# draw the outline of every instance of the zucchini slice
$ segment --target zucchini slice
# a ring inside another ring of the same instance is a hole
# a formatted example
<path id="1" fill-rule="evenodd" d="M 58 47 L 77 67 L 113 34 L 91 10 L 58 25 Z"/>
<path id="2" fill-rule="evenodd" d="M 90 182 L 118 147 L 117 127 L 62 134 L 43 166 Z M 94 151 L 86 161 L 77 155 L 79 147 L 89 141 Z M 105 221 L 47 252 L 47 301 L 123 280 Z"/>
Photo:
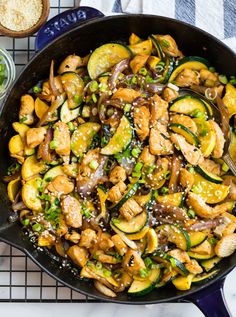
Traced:
<path id="1" fill-rule="evenodd" d="M 148 277 L 142 280 L 134 280 L 128 290 L 128 294 L 135 296 L 143 296 L 147 294 L 153 290 L 155 286 L 159 281 L 161 277 L 161 269 L 159 268 L 155 268 L 151 270 L 148 276 Z"/>
<path id="2" fill-rule="evenodd" d="M 167 237 L 168 241 L 173 243 L 179 248 L 182 250 L 186 251 L 190 250 L 191 244 L 190 238 L 186 230 L 178 226 L 174 225 L 169 225 L 165 224 L 167 225 L 162 225 L 156 228 L 156 230 L 162 234 L 162 233 Z"/>
<path id="3" fill-rule="evenodd" d="M 128 234 L 127 233 L 127 237 L 131 240 L 139 240 L 145 237 L 148 231 L 149 231 L 149 227 L 147 226 L 145 226 L 142 230 L 136 233 Z"/>
<path id="4" fill-rule="evenodd" d="M 199 145 L 199 141 L 198 138 L 193 132 L 183 125 L 178 123 L 171 123 L 170 125 L 169 123 L 169 128 L 176 133 L 177 133 L 185 137 L 185 138 L 189 143 L 194 145 L 197 146 Z"/>
<path id="5" fill-rule="evenodd" d="M 188 232 L 189 237 L 190 239 L 191 247 L 194 247 L 199 245 L 206 240 L 208 236 L 204 232 L 196 231 L 191 231 L 193 232 Z"/>
<path id="6" fill-rule="evenodd" d="M 41 201 L 39 197 L 39 182 L 41 182 L 41 179 L 37 177 L 29 180 L 23 185 L 22 190 L 22 199 L 27 208 L 28 208 L 34 211 L 39 212 L 43 210 Z"/>
<path id="7" fill-rule="evenodd" d="M 81 124 L 73 133 L 71 139 L 71 149 L 74 155 L 78 157 L 82 155 L 87 149 L 91 144 L 93 140 L 93 138 L 101 128 L 100 124 L 93 122 L 88 122 Z"/>
<path id="8" fill-rule="evenodd" d="M 169 194 L 162 196 L 157 196 L 156 200 L 158 201 L 156 202 L 170 204 L 174 206 L 178 207 L 182 205 L 182 203 L 184 196 L 182 192 L 176 192 L 178 193 Z"/>
<path id="9" fill-rule="evenodd" d="M 43 188 L 47 186 L 49 182 L 53 180 L 56 177 L 60 175 L 66 175 L 64 171 L 63 172 L 63 167 L 61 165 L 57 165 L 59 166 L 56 166 L 50 169 L 45 173 L 43 178 L 42 185 Z"/>
<path id="10" fill-rule="evenodd" d="M 220 258 L 216 256 L 217 257 L 214 257 L 210 259 L 201 261 L 201 263 L 200 263 L 203 268 L 204 268 L 206 272 L 208 272 L 216 266 L 222 259 L 223 258 Z"/>
<path id="11" fill-rule="evenodd" d="M 139 214 L 131 219 L 132 220 L 128 221 L 122 218 L 113 218 L 111 219 L 111 223 L 121 231 L 125 233 L 134 233 L 138 232 L 143 229 L 147 222 L 148 218 L 148 216 L 146 210 L 145 210 Z"/>
<path id="12" fill-rule="evenodd" d="M 190 95 L 184 95 L 186 96 L 181 96 L 174 100 L 172 104 L 169 109 L 169 111 L 189 115 L 190 117 L 194 117 L 195 113 L 199 111 L 207 116 L 208 115 L 208 111 L 204 103 L 199 99 Z"/>
<path id="13" fill-rule="evenodd" d="M 230 145 L 229 150 L 230 155 L 234 162 L 236 161 L 236 131 L 232 131 L 231 136 L 231 141 Z"/>
<path id="14" fill-rule="evenodd" d="M 164 84 L 167 83 L 170 76 L 173 70 L 174 66 L 174 62 L 173 58 L 169 57 L 166 57 L 165 65 L 165 69 L 163 73 L 162 77 L 159 81 L 158 79 L 159 82 Z"/>
<path id="15" fill-rule="evenodd" d="M 197 125 L 200 143 L 200 147 L 204 157 L 209 157 L 212 152 L 215 146 L 216 142 L 216 133 L 214 129 L 211 126 L 209 122 L 199 118 L 194 118 L 193 120 Z"/>
<path id="16" fill-rule="evenodd" d="M 177 259 L 162 251 L 156 251 L 153 256 L 151 256 L 156 262 L 160 262 L 169 264 L 170 263 L 173 269 L 177 270 L 181 275 L 187 276 L 189 273 L 189 272 L 183 263 L 182 263 Z"/>
<path id="17" fill-rule="evenodd" d="M 131 197 L 134 195 L 137 190 L 139 186 L 139 182 L 137 182 L 133 184 L 132 185 L 128 190 L 118 202 L 112 206 L 110 208 L 111 213 L 116 212 L 120 209 L 123 204 Z"/>
<path id="18" fill-rule="evenodd" d="M 7 186 L 7 193 L 9 198 L 11 202 L 14 202 L 15 199 L 17 194 L 19 191 L 21 187 L 21 182 L 20 177 L 17 178 L 9 182 Z"/>
<path id="19" fill-rule="evenodd" d="M 95 79 L 101 74 L 108 71 L 109 70 L 116 64 L 122 60 L 131 56 L 130 50 L 125 46 L 120 44 L 114 43 L 109 43 L 101 46 L 94 50 L 89 59 L 87 67 L 89 75 L 91 79 Z"/>
<path id="20" fill-rule="evenodd" d="M 113 155 L 123 151 L 130 143 L 132 139 L 133 131 L 132 127 L 130 122 L 126 116 L 122 116 L 118 127 L 115 133 L 105 147 L 101 149 L 101 154 L 106 155 Z"/>
<path id="21" fill-rule="evenodd" d="M 214 257 L 214 254 L 206 255 L 208 254 L 200 254 L 195 252 L 189 251 L 188 253 L 191 259 L 192 258 L 198 260 L 205 260 L 210 259 Z"/>
<path id="22" fill-rule="evenodd" d="M 172 281 L 173 285 L 179 290 L 183 291 L 188 290 L 191 288 L 191 284 L 194 276 L 194 274 L 190 274 L 186 276 L 182 276 L 178 277 Z"/>
<path id="23" fill-rule="evenodd" d="M 173 267 L 168 267 L 170 268 L 166 268 L 164 271 L 161 279 L 160 282 L 157 283 L 155 287 L 158 288 L 162 287 L 166 285 L 172 281 L 176 278 L 177 278 L 178 274 L 179 273 L 171 268 Z"/>
<path id="24" fill-rule="evenodd" d="M 66 100 L 63 104 L 60 111 L 60 120 L 65 123 L 72 121 L 78 117 L 80 113 L 80 108 L 78 107 L 74 109 L 70 109 L 68 104 L 68 100 Z"/>
<path id="25" fill-rule="evenodd" d="M 145 250 L 145 254 L 150 254 L 152 253 L 157 249 L 158 245 L 158 237 L 156 231 L 152 228 L 150 228 L 146 235 L 147 243 L 146 249 Z"/>
<path id="26" fill-rule="evenodd" d="M 153 45 L 156 50 L 157 55 L 162 61 L 164 58 L 163 52 L 161 46 L 155 37 L 156 36 L 152 34 L 151 36 L 150 34 L 150 38 L 153 44 Z"/>
<path id="27" fill-rule="evenodd" d="M 38 161 L 36 155 L 32 155 L 28 157 L 27 157 L 22 165 L 21 174 L 23 180 L 26 180 L 32 177 L 32 176 L 36 176 L 38 174 L 43 172 L 46 168 L 46 164 L 42 161 Z"/>
<path id="28" fill-rule="evenodd" d="M 229 113 L 229 117 L 230 117 L 236 114 L 236 89 L 232 84 L 228 83 L 226 86 L 226 92 L 223 98 L 223 101 L 225 105 L 228 109 Z"/>
<path id="29" fill-rule="evenodd" d="M 180 72 L 186 68 L 187 68 L 198 71 L 202 69 L 206 69 L 210 67 L 210 63 L 205 59 L 201 57 L 195 56 L 187 56 L 189 57 L 185 57 L 178 61 L 178 65 L 176 62 L 176 65 L 168 81 L 171 82 L 173 82 Z"/>
<path id="30" fill-rule="evenodd" d="M 202 273 L 204 274 L 197 275 L 192 279 L 192 283 L 197 283 L 195 284 L 199 283 L 206 282 L 211 279 L 218 274 L 220 270 L 219 269 L 206 273 Z"/>
<path id="31" fill-rule="evenodd" d="M 71 109 L 77 108 L 81 103 L 83 100 L 83 95 L 84 83 L 82 79 L 77 73 L 71 72 L 66 72 L 61 75 L 61 79 L 63 87 L 67 95 L 68 99 L 68 107 Z"/>
<path id="32" fill-rule="evenodd" d="M 207 170 L 200 166 L 195 166 L 194 168 L 197 173 L 198 173 L 207 180 L 209 181 L 217 184 L 221 184 L 223 180 L 223 179 L 215 174 L 212 173 L 207 171 Z"/>

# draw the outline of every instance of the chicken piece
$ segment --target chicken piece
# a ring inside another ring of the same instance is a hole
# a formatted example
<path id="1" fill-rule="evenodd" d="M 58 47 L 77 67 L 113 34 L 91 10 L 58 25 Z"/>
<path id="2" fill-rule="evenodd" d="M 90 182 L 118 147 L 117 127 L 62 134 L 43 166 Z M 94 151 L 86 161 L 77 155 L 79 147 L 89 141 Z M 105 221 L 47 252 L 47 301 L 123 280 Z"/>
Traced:
<path id="1" fill-rule="evenodd" d="M 216 143 L 212 153 L 212 156 L 215 158 L 221 158 L 223 156 L 224 148 L 225 141 L 223 132 L 222 131 L 218 124 L 214 121 L 212 120 L 210 120 L 208 121 L 214 131 L 215 131 L 216 135 Z"/>
<path id="2" fill-rule="evenodd" d="M 125 192 L 126 188 L 126 184 L 123 182 L 121 181 L 115 185 L 110 189 L 108 193 L 108 197 L 107 199 L 112 202 L 115 203 L 119 201 L 122 197 L 124 192 Z"/>
<path id="3" fill-rule="evenodd" d="M 99 262 L 104 263 L 111 264 L 115 264 L 120 263 L 120 260 L 115 257 L 111 255 L 105 254 L 104 251 L 99 250 L 94 253 L 94 256 Z"/>
<path id="4" fill-rule="evenodd" d="M 187 68 L 186 68 L 178 75 L 177 76 L 174 81 L 177 86 L 182 87 L 188 87 L 192 85 L 199 85 L 200 82 L 198 76 L 195 71 Z"/>
<path id="5" fill-rule="evenodd" d="M 68 125 L 66 123 L 58 121 L 54 126 L 54 134 L 55 150 L 58 155 L 63 156 L 69 156 L 70 154 L 70 133 Z"/>
<path id="6" fill-rule="evenodd" d="M 34 123 L 34 113 L 35 105 L 33 97 L 30 95 L 26 94 L 21 97 L 21 102 L 19 114 L 19 120 L 25 124 L 30 125 Z"/>
<path id="7" fill-rule="evenodd" d="M 99 248 L 104 251 L 106 251 L 112 248 L 114 245 L 113 241 L 111 239 L 111 235 L 109 233 L 105 232 L 103 232 L 100 237 L 99 242 Z"/>
<path id="8" fill-rule="evenodd" d="M 111 99 L 120 99 L 118 100 L 123 101 L 128 103 L 132 103 L 134 100 L 135 99 L 141 96 L 141 92 L 138 91 L 134 89 L 128 88 L 124 88 L 120 87 L 122 88 L 118 88 L 113 94 Z"/>
<path id="9" fill-rule="evenodd" d="M 137 54 L 130 62 L 130 67 L 132 71 L 134 74 L 138 73 L 139 70 L 144 66 L 147 61 L 149 57 L 149 55 L 141 55 Z"/>
<path id="10" fill-rule="evenodd" d="M 83 267 L 85 266 L 87 261 L 89 257 L 89 253 L 88 252 L 85 248 L 84 248 L 76 245 L 72 246 L 68 249 L 67 254 L 72 260 L 75 264 L 81 267 Z"/>
<path id="11" fill-rule="evenodd" d="M 224 236 L 220 241 L 218 241 L 215 247 L 215 252 L 217 256 L 222 257 L 227 257 L 231 255 L 235 252 L 236 248 L 236 233 L 235 233 Z"/>
<path id="12" fill-rule="evenodd" d="M 178 91 L 175 90 L 168 87 L 166 87 L 163 91 L 162 95 L 164 100 L 168 102 L 168 103 L 172 101 L 178 97 L 179 95 Z"/>
<path id="13" fill-rule="evenodd" d="M 188 195 L 187 203 L 189 207 L 193 209 L 198 216 L 204 218 L 211 218 L 209 219 L 215 218 L 228 211 L 229 206 L 227 202 L 217 205 L 214 207 L 212 207 L 206 204 L 202 198 L 196 194 L 191 192 L 189 192 Z"/>
<path id="14" fill-rule="evenodd" d="M 130 198 L 123 204 L 119 211 L 121 215 L 122 216 L 129 221 L 130 220 L 135 216 L 140 213 L 142 212 L 142 208 L 139 205 L 135 200 L 136 199 Z"/>
<path id="15" fill-rule="evenodd" d="M 138 253 L 139 252 L 129 249 L 126 253 L 124 257 L 122 265 L 123 267 L 127 272 L 132 274 L 135 275 L 139 274 L 140 269 L 142 269 L 146 268 L 144 261 Z"/>
<path id="16" fill-rule="evenodd" d="M 82 162 L 79 167 L 79 172 L 76 179 L 77 181 L 77 188 L 78 192 L 82 197 L 86 197 L 90 195 L 98 184 L 103 183 L 108 180 L 107 179 L 106 172 L 105 173 L 104 166 L 105 164 L 107 159 L 106 157 L 100 154 L 100 149 L 96 148 L 98 149 L 93 149 L 88 151 L 84 156 Z M 90 166 L 90 162 L 94 160 L 99 164 L 96 170 L 91 168 Z"/>
<path id="17" fill-rule="evenodd" d="M 180 172 L 182 159 L 175 155 L 173 155 L 171 163 L 171 172 L 168 186 L 169 192 L 170 194 L 178 192 L 178 187 Z"/>
<path id="18" fill-rule="evenodd" d="M 65 216 L 66 224 L 74 228 L 80 228 L 82 225 L 82 215 L 80 202 L 75 198 L 71 196 L 68 195 L 61 200 L 61 204 L 62 212 Z"/>
<path id="19" fill-rule="evenodd" d="M 191 251 L 195 252 L 199 254 L 207 255 L 211 255 L 213 251 L 212 248 L 212 246 L 208 240 L 205 240 L 204 242 L 197 246 L 193 248 L 191 248 Z"/>
<path id="20" fill-rule="evenodd" d="M 73 230 L 71 233 L 66 233 L 65 235 L 65 239 L 70 241 L 75 244 L 78 244 L 81 236 L 80 235 L 79 233 Z"/>
<path id="21" fill-rule="evenodd" d="M 160 123 L 156 123 L 155 127 L 152 128 L 150 132 L 149 142 L 150 150 L 151 154 L 156 155 L 169 155 L 173 153 L 173 145 L 170 140 L 169 138 L 169 134 L 167 131 L 165 126 Z"/>
<path id="22" fill-rule="evenodd" d="M 190 191 L 192 187 L 194 184 L 194 175 L 191 173 L 186 169 L 182 168 L 180 171 L 180 183 L 183 188 L 185 188 L 186 193 L 187 192 Z"/>
<path id="23" fill-rule="evenodd" d="M 62 166 L 63 172 L 70 177 L 76 178 L 76 177 L 78 173 L 78 164 L 76 163 L 72 163 L 70 164 L 66 164 Z"/>
<path id="24" fill-rule="evenodd" d="M 169 35 L 155 35 L 155 37 L 158 41 L 160 44 L 162 48 L 163 52 L 169 56 L 175 57 L 182 56 L 182 54 L 179 50 L 177 45 L 174 39 L 174 38 Z"/>
<path id="25" fill-rule="evenodd" d="M 150 166 L 154 164 L 156 159 L 154 155 L 150 153 L 150 150 L 148 146 L 146 146 L 142 151 L 138 159 L 138 161 L 142 162 L 145 166 Z"/>
<path id="26" fill-rule="evenodd" d="M 211 173 L 215 174 L 219 176 L 221 173 L 221 165 L 217 163 L 210 159 L 206 159 L 206 157 L 203 162 L 200 165 L 200 167 L 204 168 L 204 169 L 210 173 Z"/>
<path id="27" fill-rule="evenodd" d="M 236 217 L 233 215 L 227 212 L 226 212 L 220 216 L 220 224 L 214 229 L 214 233 L 218 238 L 222 238 L 222 236 L 228 235 L 234 233 L 234 232 L 236 229 Z"/>
<path id="28" fill-rule="evenodd" d="M 124 182 L 126 179 L 126 172 L 124 168 L 120 166 L 115 166 L 112 170 L 109 176 L 109 180 L 114 184 L 119 183 L 120 181 Z"/>
<path id="29" fill-rule="evenodd" d="M 190 260 L 190 258 L 187 252 L 179 249 L 174 249 L 170 251 L 169 250 L 168 254 L 180 261 L 182 263 L 189 262 Z"/>
<path id="30" fill-rule="evenodd" d="M 70 55 L 65 58 L 60 65 L 58 71 L 59 74 L 61 74 L 65 72 L 75 72 L 77 67 L 81 66 L 82 65 L 82 61 L 81 57 L 78 56 L 74 54 L 75 55 Z"/>
<path id="31" fill-rule="evenodd" d="M 118 253 L 122 256 L 128 251 L 128 247 L 127 246 L 123 241 L 117 233 L 116 235 L 112 236 L 111 239 L 114 244 L 114 246 Z"/>
<path id="32" fill-rule="evenodd" d="M 191 259 L 188 263 L 185 264 L 186 269 L 191 273 L 194 274 L 199 274 L 203 272 L 203 269 L 202 268 L 195 259 Z"/>
<path id="33" fill-rule="evenodd" d="M 66 194 L 64 195 L 71 193 L 74 189 L 74 183 L 70 181 L 68 177 L 64 175 L 58 175 L 53 179 L 47 187 L 47 189 L 51 192 L 60 194 Z"/>
<path id="34" fill-rule="evenodd" d="M 66 224 L 65 218 L 63 214 L 60 214 L 58 217 L 58 223 L 56 231 L 56 234 L 61 237 L 62 236 L 66 235 L 68 231 L 68 226 Z"/>
<path id="35" fill-rule="evenodd" d="M 155 127 L 156 123 L 159 122 L 163 124 L 165 126 L 167 126 L 169 118 L 168 111 L 168 103 L 159 96 L 160 95 L 155 94 L 154 96 L 150 98 L 151 103 L 150 108 L 151 115 L 150 120 L 150 127 Z"/>
<path id="36" fill-rule="evenodd" d="M 175 123 L 180 124 L 184 126 L 190 130 L 192 132 L 196 134 L 198 130 L 197 127 L 197 126 L 193 119 L 192 119 L 188 116 L 181 114 L 175 114 L 170 117 L 170 123 Z"/>
<path id="37" fill-rule="evenodd" d="M 223 183 L 223 185 L 231 186 L 229 188 L 229 193 L 227 197 L 227 201 L 228 200 L 236 201 L 236 180 L 235 176 L 232 176 L 228 175 L 224 178 Z"/>
<path id="38" fill-rule="evenodd" d="M 139 107 L 135 107 L 133 116 L 134 118 L 134 124 L 136 133 L 141 141 L 145 140 L 148 137 L 150 128 L 149 127 L 150 114 L 149 110 L 146 106 L 143 106 Z"/>
<path id="39" fill-rule="evenodd" d="M 193 145 L 189 144 L 183 136 L 175 133 L 172 133 L 170 139 L 171 137 L 171 140 L 181 151 L 183 155 L 188 162 L 193 165 L 197 165 L 202 163 L 204 159 L 202 152 L 196 147 Z"/>
<path id="40" fill-rule="evenodd" d="M 84 247 L 88 249 L 92 247 L 97 241 L 97 236 L 95 231 L 91 229 L 86 229 L 81 232 L 81 236 L 79 244 L 80 247 Z"/>
<path id="41" fill-rule="evenodd" d="M 214 87 L 218 81 L 218 76 L 215 74 L 211 72 L 207 69 L 201 69 L 200 72 L 200 78 L 203 82 L 205 86 L 212 87 Z"/>
<path id="42" fill-rule="evenodd" d="M 38 128 L 33 128 L 29 129 L 26 133 L 26 142 L 28 147 L 33 149 L 34 148 L 41 144 L 44 140 L 45 136 L 47 132 L 46 128 L 42 127 Z"/>
<path id="43" fill-rule="evenodd" d="M 38 237 L 38 239 L 37 243 L 39 247 L 51 247 L 55 244 L 56 240 L 56 237 L 53 235 L 47 230 L 43 231 Z"/>

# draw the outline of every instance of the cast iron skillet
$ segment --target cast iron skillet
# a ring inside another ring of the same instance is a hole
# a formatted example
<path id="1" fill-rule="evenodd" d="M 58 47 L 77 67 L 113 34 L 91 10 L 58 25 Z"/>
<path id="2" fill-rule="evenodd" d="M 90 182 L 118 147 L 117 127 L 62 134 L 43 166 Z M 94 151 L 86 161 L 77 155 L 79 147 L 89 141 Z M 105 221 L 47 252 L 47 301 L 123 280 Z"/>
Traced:
<path id="1" fill-rule="evenodd" d="M 106 42 L 127 40 L 132 31 L 145 39 L 151 33 L 168 34 L 172 35 L 185 55 L 197 55 L 207 58 L 216 68 L 219 72 L 228 75 L 232 75 L 232 70 L 236 70 L 236 56 L 231 50 L 218 40 L 200 29 L 176 20 L 158 16 L 146 15 L 125 15 L 102 18 L 87 22 L 80 26 L 68 31 L 48 45 L 39 53 L 35 55 L 16 80 L 4 101 L 0 117 L 0 130 L 1 134 L 0 151 L 0 179 L 5 175 L 9 163 L 9 159 L 7 147 L 9 139 L 13 134 L 11 123 L 18 120 L 18 113 L 20 96 L 26 92 L 41 79 L 47 78 L 51 60 L 59 62 L 66 56 L 75 52 L 81 56 L 86 55 L 91 50 Z M 9 223 L 8 218 L 12 212 L 6 191 L 6 185 L 0 180 L 0 240 L 10 244 L 26 253 L 39 267 L 63 284 L 86 295 L 102 300 L 126 304 L 150 304 L 174 301 L 193 301 L 208 317 L 221 317 L 230 316 L 225 305 L 222 290 L 225 276 L 236 266 L 236 254 L 219 262 L 220 274 L 213 279 L 200 285 L 192 286 L 191 291 L 181 292 L 170 286 L 153 292 L 141 298 L 130 297 L 125 293 L 120 294 L 114 299 L 108 298 L 97 292 L 91 283 L 83 281 L 76 277 L 68 270 L 60 267 L 48 254 L 37 250 L 23 233 L 19 222 Z"/>

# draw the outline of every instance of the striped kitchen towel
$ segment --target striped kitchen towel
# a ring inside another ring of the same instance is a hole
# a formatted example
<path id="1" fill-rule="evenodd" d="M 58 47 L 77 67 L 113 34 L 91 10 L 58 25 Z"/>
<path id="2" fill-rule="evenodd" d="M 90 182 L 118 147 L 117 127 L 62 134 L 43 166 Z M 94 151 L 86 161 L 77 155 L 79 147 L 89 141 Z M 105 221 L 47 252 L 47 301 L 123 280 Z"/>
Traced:
<path id="1" fill-rule="evenodd" d="M 140 13 L 153 14 L 175 18 L 194 25 L 210 33 L 220 39 L 232 49 L 236 52 L 236 0 L 78 0 L 76 5 L 85 5 L 97 8 L 106 15 L 118 13 Z"/>

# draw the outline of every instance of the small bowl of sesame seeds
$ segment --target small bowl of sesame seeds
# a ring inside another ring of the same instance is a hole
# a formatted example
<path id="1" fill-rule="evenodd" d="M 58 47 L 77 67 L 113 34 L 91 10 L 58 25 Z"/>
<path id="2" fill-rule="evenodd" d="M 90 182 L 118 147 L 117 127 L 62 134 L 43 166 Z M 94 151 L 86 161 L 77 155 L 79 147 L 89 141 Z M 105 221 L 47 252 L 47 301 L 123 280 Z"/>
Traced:
<path id="1" fill-rule="evenodd" d="M 0 34 L 10 37 L 26 37 L 31 35 L 37 32 L 40 27 L 44 24 L 48 17 L 50 8 L 50 4 L 49 0 L 0 0 Z"/>

